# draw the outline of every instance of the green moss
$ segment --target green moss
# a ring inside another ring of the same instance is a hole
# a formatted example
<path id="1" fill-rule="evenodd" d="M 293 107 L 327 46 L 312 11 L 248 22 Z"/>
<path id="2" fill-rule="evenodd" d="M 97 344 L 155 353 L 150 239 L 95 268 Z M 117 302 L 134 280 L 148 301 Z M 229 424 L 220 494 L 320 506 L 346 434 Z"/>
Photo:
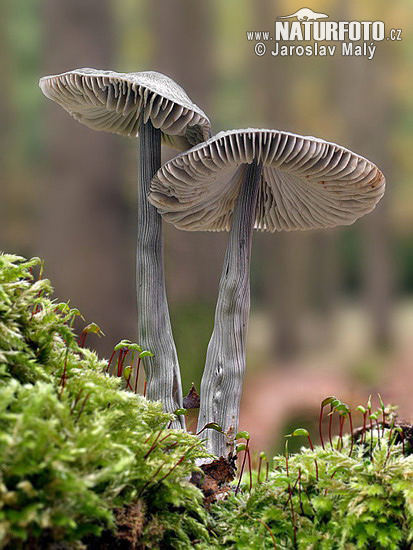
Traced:
<path id="1" fill-rule="evenodd" d="M 214 519 L 214 544 L 201 544 L 199 548 L 263 549 L 268 548 L 310 550 L 385 550 L 409 550 L 413 541 L 413 455 L 403 456 L 401 443 L 392 445 L 389 454 L 387 442 L 391 431 L 386 429 L 379 445 L 374 442 L 373 461 L 369 455 L 369 445 L 357 445 L 349 458 L 349 445 L 341 452 L 327 448 L 316 447 L 314 453 L 307 449 L 289 457 L 287 477 L 285 456 L 275 456 L 268 481 L 256 486 L 251 495 L 246 492 L 214 505 L 211 512 Z M 316 479 L 315 458 L 317 462 L 319 474 Z"/>
<path id="2" fill-rule="evenodd" d="M 208 549 L 349 550 L 408 550 L 413 546 L 413 458 L 411 442 L 396 442 L 397 430 L 384 429 L 379 446 L 376 434 L 371 445 L 369 434 L 365 444 L 357 443 L 349 457 L 350 437 L 344 438 L 343 451 L 317 447 L 314 452 L 304 449 L 290 456 L 287 471 L 285 457 L 274 457 L 268 481 L 257 485 L 257 472 L 253 473 L 256 487 L 248 494 L 248 475 L 240 493 L 212 506 L 210 512 L 203 509 L 201 492 L 187 481 L 197 458 L 207 456 L 197 438 L 184 432 L 165 429 L 172 416 L 162 412 L 161 406 L 122 389 L 122 380 L 105 374 L 106 361 L 101 361 L 93 351 L 79 346 L 71 325 L 80 312 L 51 299 L 52 288 L 50 282 L 31 273 L 39 270 L 40 260 L 26 261 L 15 256 L 0 255 L 0 548 L 40 550 L 49 548 L 134 549 Z"/>
<path id="3" fill-rule="evenodd" d="M 105 361 L 100 360 L 93 351 L 79 347 L 71 326 L 79 311 L 51 301 L 51 283 L 41 278 L 36 282 L 31 273 L 41 262 L 36 259 L 29 262 L 15 256 L 0 255 L 0 548 L 48 548 L 50 541 L 84 541 L 99 548 L 99 537 L 108 540 L 123 539 L 133 548 L 192 548 L 194 540 L 207 540 L 206 515 L 202 505 L 202 494 L 186 480 L 194 468 L 195 458 L 206 456 L 198 438 L 180 431 L 165 430 L 172 416 L 162 412 L 161 405 L 121 389 L 122 382 L 104 373 Z"/>

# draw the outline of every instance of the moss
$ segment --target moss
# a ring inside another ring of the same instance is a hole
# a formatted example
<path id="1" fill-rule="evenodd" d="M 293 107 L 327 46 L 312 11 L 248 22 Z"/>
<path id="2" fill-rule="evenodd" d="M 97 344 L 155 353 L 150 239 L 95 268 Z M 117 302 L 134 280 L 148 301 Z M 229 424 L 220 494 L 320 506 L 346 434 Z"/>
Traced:
<path id="1" fill-rule="evenodd" d="M 249 496 L 247 490 L 237 496 L 231 496 L 227 501 L 215 504 L 211 509 L 214 523 L 214 542 L 200 545 L 200 549 L 215 548 L 260 549 L 268 548 L 310 550 L 409 550 L 413 541 L 413 455 L 403 454 L 402 443 L 393 443 L 388 447 L 390 430 L 385 428 L 380 444 L 375 439 L 372 458 L 369 445 L 358 443 L 349 458 L 349 443 L 342 452 L 329 448 L 316 447 L 314 452 L 304 449 L 289 458 L 287 473 L 285 456 L 275 456 L 268 481 L 257 485 Z M 315 458 L 318 466 L 318 480 L 316 475 Z"/>
<path id="2" fill-rule="evenodd" d="M 41 264 L 37 258 L 28 262 L 21 258 L 2 254 L 0 258 L 0 547 L 9 549 L 75 547 L 103 548 L 107 540 L 115 541 L 113 549 L 126 542 L 129 548 L 192 548 L 194 540 L 208 540 L 201 492 L 186 480 L 195 467 L 195 458 L 207 456 L 198 438 L 181 431 L 165 430 L 172 416 L 162 412 L 161 406 L 122 389 L 120 380 L 104 373 L 107 362 L 100 360 L 92 350 L 80 348 L 71 326 L 79 311 L 51 300 L 51 283 L 44 279 L 34 280 L 32 273 Z M 159 434 L 156 445 L 152 445 Z"/>
<path id="3" fill-rule="evenodd" d="M 172 416 L 162 412 L 161 406 L 123 389 L 121 380 L 105 373 L 106 361 L 100 359 L 92 350 L 80 347 L 71 325 L 80 312 L 52 299 L 50 282 L 32 273 L 39 270 L 41 262 L 2 254 L 0 258 L 0 548 L 17 550 L 134 549 L 209 549 L 348 550 L 408 550 L 413 546 L 413 459 L 410 426 L 405 427 L 403 444 L 398 432 L 387 427 L 381 430 L 380 445 L 375 431 L 373 442 L 358 434 L 351 457 L 349 437 L 345 438 L 343 450 L 316 447 L 314 452 L 304 449 L 290 455 L 287 472 L 285 457 L 275 456 L 267 482 L 256 483 L 250 495 L 248 477 L 240 493 L 213 505 L 208 512 L 202 507 L 202 493 L 187 481 L 195 469 L 195 459 L 207 456 L 197 438 L 181 431 L 165 430 Z"/>

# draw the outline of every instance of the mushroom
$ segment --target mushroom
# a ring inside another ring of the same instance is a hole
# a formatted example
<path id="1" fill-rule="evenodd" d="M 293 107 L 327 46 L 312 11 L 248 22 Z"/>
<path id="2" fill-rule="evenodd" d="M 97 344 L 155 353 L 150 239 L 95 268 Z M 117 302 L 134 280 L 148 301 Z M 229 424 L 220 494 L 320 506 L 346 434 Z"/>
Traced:
<path id="1" fill-rule="evenodd" d="M 203 111 L 192 102 L 183 89 L 168 77 L 157 72 L 121 73 L 86 68 L 71 71 L 58 75 L 42 77 L 40 87 L 45 95 L 59 104 L 77 120 L 93 129 L 106 131 L 130 137 L 139 136 L 139 173 L 137 223 L 137 265 L 136 280 L 138 311 L 138 339 L 140 345 L 153 352 L 154 358 L 145 358 L 145 369 L 147 380 L 147 395 L 150 400 L 161 400 L 167 413 L 182 408 L 182 391 L 178 360 L 172 333 L 165 290 L 163 256 L 162 219 L 154 207 L 147 202 L 151 178 L 161 166 L 161 142 L 182 151 L 210 137 L 210 123 Z M 173 427 L 184 426 L 184 418 L 180 417 Z"/>
<path id="2" fill-rule="evenodd" d="M 250 304 L 249 271 L 253 228 L 268 232 L 315 229 L 320 229 L 349 224 L 373 209 L 384 193 L 385 179 L 380 170 L 368 160 L 336 144 L 312 137 L 305 137 L 275 130 L 247 129 L 222 132 L 169 161 L 157 173 L 152 181 L 149 199 L 164 219 L 178 228 L 191 231 L 215 231 L 230 230 L 230 234 L 221 277 L 213 333 L 209 343 L 201 386 L 201 400 L 198 431 L 211 422 L 219 424 L 226 436 L 215 430 L 208 430 L 206 443 L 209 451 L 218 456 L 229 454 L 238 426 L 239 408 L 245 364 L 245 343 Z"/>

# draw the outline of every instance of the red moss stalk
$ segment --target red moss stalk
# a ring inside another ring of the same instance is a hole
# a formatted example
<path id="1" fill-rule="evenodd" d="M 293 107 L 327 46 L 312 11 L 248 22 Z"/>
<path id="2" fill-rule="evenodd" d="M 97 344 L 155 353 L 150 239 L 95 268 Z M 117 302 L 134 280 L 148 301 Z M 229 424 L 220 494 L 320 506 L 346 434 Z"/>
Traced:
<path id="1" fill-rule="evenodd" d="M 247 441 L 244 452 L 243 460 L 237 485 L 235 493 L 235 495 L 237 495 L 239 490 L 242 477 L 245 466 L 247 456 L 249 452 L 249 440 L 247 440 Z"/>
<path id="2" fill-rule="evenodd" d="M 352 415 L 350 410 L 349 414 L 350 432 L 351 442 L 349 456 L 351 457 L 354 445 L 353 426 Z"/>

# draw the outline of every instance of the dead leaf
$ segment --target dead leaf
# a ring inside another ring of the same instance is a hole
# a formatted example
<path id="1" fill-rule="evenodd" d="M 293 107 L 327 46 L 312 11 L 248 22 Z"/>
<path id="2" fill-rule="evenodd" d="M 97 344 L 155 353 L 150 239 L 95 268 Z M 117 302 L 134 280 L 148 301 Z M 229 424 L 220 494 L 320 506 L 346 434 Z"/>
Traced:
<path id="1" fill-rule="evenodd" d="M 188 394 L 183 400 L 183 407 L 186 409 L 192 409 L 199 408 L 200 406 L 200 397 L 194 385 L 193 383 L 190 390 Z"/>

